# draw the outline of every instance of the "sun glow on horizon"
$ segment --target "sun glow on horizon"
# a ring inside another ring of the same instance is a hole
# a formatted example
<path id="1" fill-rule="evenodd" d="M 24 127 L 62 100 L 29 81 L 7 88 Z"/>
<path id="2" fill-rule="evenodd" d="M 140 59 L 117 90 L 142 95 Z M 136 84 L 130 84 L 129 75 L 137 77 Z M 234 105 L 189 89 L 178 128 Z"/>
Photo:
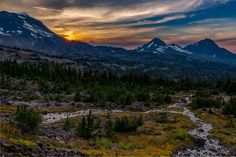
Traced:
<path id="1" fill-rule="evenodd" d="M 82 41 L 86 42 L 88 39 L 87 38 L 76 31 L 64 31 L 62 32 L 58 32 L 59 35 L 70 41 Z"/>
<path id="2" fill-rule="evenodd" d="M 1 10 L 6 10 L 14 12 L 26 12 L 33 17 L 41 21 L 54 32 L 68 40 L 79 41 L 95 44 L 99 44 L 123 47 L 130 49 L 136 48 L 144 43 L 156 37 L 161 39 L 167 43 L 174 42 L 183 46 L 187 44 L 196 42 L 205 38 L 211 38 L 216 41 L 219 45 L 236 53 L 236 32 L 235 28 L 236 22 L 236 13 L 234 7 L 236 3 L 234 0 L 216 0 L 212 1 L 196 0 L 181 0 L 177 1 L 169 0 L 156 0 L 116 1 L 107 0 L 97 1 L 92 1 L 82 0 L 78 1 L 72 0 L 49 1 L 37 0 L 33 1 L 19 0 L 1 0 L 0 6 Z"/>

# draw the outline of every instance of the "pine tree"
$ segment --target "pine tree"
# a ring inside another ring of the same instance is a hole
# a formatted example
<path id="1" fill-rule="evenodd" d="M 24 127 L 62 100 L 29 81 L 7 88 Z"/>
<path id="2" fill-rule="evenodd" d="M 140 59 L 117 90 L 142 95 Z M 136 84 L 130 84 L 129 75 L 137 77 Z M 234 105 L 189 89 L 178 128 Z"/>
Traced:
<path id="1" fill-rule="evenodd" d="M 94 118 L 91 112 L 91 111 L 90 109 L 89 114 L 87 117 L 87 136 L 88 138 L 92 136 L 92 133 L 94 129 Z"/>
<path id="2" fill-rule="evenodd" d="M 109 114 L 108 121 L 106 123 L 106 136 L 110 138 L 113 137 L 114 133 L 114 125 L 112 119 L 111 121 L 111 117 Z"/>
<path id="3" fill-rule="evenodd" d="M 65 131 L 69 131 L 71 128 L 73 124 L 72 124 L 71 120 L 67 117 L 65 122 L 63 128 Z"/>
<path id="4" fill-rule="evenodd" d="M 86 119 L 87 118 L 83 117 L 81 122 L 79 124 L 77 128 L 77 133 L 80 137 L 87 138 L 86 125 Z"/>
<path id="5" fill-rule="evenodd" d="M 90 110 L 89 113 L 87 116 L 83 116 L 82 120 L 79 124 L 77 128 L 77 133 L 80 137 L 85 138 L 91 138 L 92 136 L 92 134 L 94 130 L 94 118 Z"/>

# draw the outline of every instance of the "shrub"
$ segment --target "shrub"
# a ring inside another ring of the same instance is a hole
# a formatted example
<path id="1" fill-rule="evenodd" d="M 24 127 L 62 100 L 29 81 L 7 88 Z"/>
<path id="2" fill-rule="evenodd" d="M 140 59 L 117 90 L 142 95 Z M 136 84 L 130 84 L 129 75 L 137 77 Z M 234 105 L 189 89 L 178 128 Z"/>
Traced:
<path id="1" fill-rule="evenodd" d="M 177 130 L 179 131 L 175 131 L 173 135 L 174 140 L 183 140 L 187 137 L 187 133 L 185 131 Z"/>
<path id="2" fill-rule="evenodd" d="M 198 97 L 209 97 L 211 94 L 209 90 L 205 89 L 198 89 L 196 92 L 195 96 Z"/>
<path id="3" fill-rule="evenodd" d="M 49 91 L 50 89 L 48 82 L 44 80 L 39 80 L 38 83 L 38 87 L 40 91 L 45 92 L 45 93 Z"/>
<path id="4" fill-rule="evenodd" d="M 16 112 L 15 120 L 18 128 L 24 133 L 36 133 L 38 131 L 40 123 L 42 122 L 42 117 L 40 113 L 32 109 L 31 109 L 27 106 L 18 106 Z"/>
<path id="5" fill-rule="evenodd" d="M 69 131 L 73 126 L 73 122 L 71 121 L 72 120 L 67 117 L 64 124 L 63 128 L 65 131 Z"/>
<path id="6" fill-rule="evenodd" d="M 13 82 L 12 81 L 9 77 L 5 78 L 6 77 L 1 77 L 0 80 L 0 84 L 1 88 L 6 89 L 11 89 L 12 87 Z"/>
<path id="7" fill-rule="evenodd" d="M 107 148 L 111 148 L 112 144 L 111 140 L 110 140 L 106 138 L 99 138 L 97 139 L 96 140 L 96 145 L 103 146 L 101 147 Z"/>
<path id="8" fill-rule="evenodd" d="M 20 81 L 15 87 L 17 89 L 21 90 L 25 90 L 27 87 L 27 83 L 24 79 L 24 81 Z"/>
<path id="9" fill-rule="evenodd" d="M 114 133 L 114 124 L 109 115 L 109 118 L 107 122 L 106 123 L 106 136 L 110 138 L 113 137 Z"/>
<path id="10" fill-rule="evenodd" d="M 133 148 L 133 145 L 131 143 L 127 143 L 121 142 L 119 144 L 119 148 L 121 149 L 128 150 Z"/>
<path id="11" fill-rule="evenodd" d="M 146 92 L 138 92 L 135 97 L 136 97 L 136 100 L 139 101 L 147 101 L 149 98 L 149 94 Z"/>
<path id="12" fill-rule="evenodd" d="M 236 94 L 236 81 L 232 82 L 231 82 L 227 85 L 226 89 L 225 89 L 227 94 L 234 95 Z"/>
<path id="13" fill-rule="evenodd" d="M 8 124 L 1 124 L 0 127 L 1 125 L 0 129 L 2 133 L 8 136 L 16 137 L 21 136 L 21 132 L 20 132 L 19 128 L 16 127 L 16 126 Z"/>
<path id="14" fill-rule="evenodd" d="M 127 116 L 120 118 L 116 119 L 115 124 L 115 131 L 120 132 L 125 132 L 136 131 L 137 128 L 143 124 L 142 118 L 136 118 L 138 117 L 130 118 L 129 118 Z"/>
<path id="15" fill-rule="evenodd" d="M 218 108 L 224 105 L 224 101 L 219 98 L 215 99 L 205 98 L 198 97 L 194 99 L 193 98 L 192 105 L 193 109 L 203 108 L 207 108 L 214 107 Z"/>
<path id="16" fill-rule="evenodd" d="M 119 95 L 116 101 L 117 101 L 117 104 L 125 106 L 126 105 L 131 105 L 134 100 L 134 96 L 133 98 L 132 94 L 128 93 L 123 93 Z"/>
<path id="17" fill-rule="evenodd" d="M 94 130 L 94 118 L 91 112 L 91 110 L 87 116 L 83 116 L 83 117 L 79 124 L 77 128 L 77 133 L 80 137 L 85 138 L 90 138 L 92 137 L 92 133 Z"/>
<path id="18" fill-rule="evenodd" d="M 138 126 L 142 126 L 144 122 L 143 123 L 143 118 L 141 114 L 137 119 L 137 124 Z"/>
<path id="19" fill-rule="evenodd" d="M 158 95 L 152 98 L 152 101 L 157 103 L 160 104 L 165 103 L 163 102 L 167 103 L 170 103 L 172 99 L 168 94 L 165 95 L 161 94 L 159 95 Z"/>
<path id="20" fill-rule="evenodd" d="M 168 120 L 168 116 L 166 112 L 160 112 L 157 116 L 156 122 L 163 123 L 167 122 Z"/>
<path id="21" fill-rule="evenodd" d="M 167 94 L 164 98 L 164 102 L 169 103 L 171 102 L 171 97 Z"/>
<path id="22" fill-rule="evenodd" d="M 236 97 L 232 98 L 231 98 L 229 102 L 227 102 L 225 106 L 223 108 L 223 113 L 229 115 L 234 115 L 235 118 L 236 116 Z"/>
<path id="23" fill-rule="evenodd" d="M 227 122 L 226 127 L 229 128 L 235 128 L 235 125 L 233 119 L 229 118 L 231 119 L 227 120 Z"/>
<path id="24" fill-rule="evenodd" d="M 77 92 L 74 97 L 73 99 L 76 103 L 77 102 L 81 101 L 81 96 L 79 92 Z"/>

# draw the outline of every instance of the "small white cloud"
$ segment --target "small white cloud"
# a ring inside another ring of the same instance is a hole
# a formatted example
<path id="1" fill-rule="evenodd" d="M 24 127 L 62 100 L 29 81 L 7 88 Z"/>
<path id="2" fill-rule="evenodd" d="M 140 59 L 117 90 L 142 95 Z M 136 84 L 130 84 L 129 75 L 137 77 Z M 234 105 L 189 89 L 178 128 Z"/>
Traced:
<path id="1" fill-rule="evenodd" d="M 210 18 L 206 19 L 197 21 L 190 22 L 189 24 L 201 24 L 214 23 L 217 21 L 218 22 L 223 22 L 229 20 L 226 18 Z"/>
<path id="2" fill-rule="evenodd" d="M 182 14 L 178 14 L 180 15 L 168 16 L 163 18 L 159 20 L 154 20 L 150 21 L 152 20 L 147 20 L 139 21 L 139 22 L 134 25 L 138 25 L 136 24 L 140 25 L 153 24 L 158 24 L 167 22 L 180 19 L 186 18 L 186 15 Z"/>

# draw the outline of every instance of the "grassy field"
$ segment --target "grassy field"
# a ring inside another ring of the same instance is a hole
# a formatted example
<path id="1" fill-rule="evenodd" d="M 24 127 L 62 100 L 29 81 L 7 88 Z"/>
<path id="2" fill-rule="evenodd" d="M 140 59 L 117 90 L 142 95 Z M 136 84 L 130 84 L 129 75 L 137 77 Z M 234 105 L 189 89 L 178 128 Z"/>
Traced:
<path id="1" fill-rule="evenodd" d="M 156 122 L 156 113 L 151 113 L 144 116 L 144 124 L 140 127 L 135 132 L 121 133 L 117 133 L 116 131 L 113 137 L 114 138 L 98 137 L 94 139 L 87 140 L 79 138 L 73 141 L 59 141 L 51 140 L 47 141 L 48 145 L 70 149 L 77 150 L 88 155 L 117 156 L 115 155 L 126 156 L 147 156 L 170 156 L 174 151 L 183 146 L 190 145 L 193 143 L 187 132 L 193 125 L 191 121 L 187 118 L 181 115 L 173 114 L 168 114 L 168 121 L 161 123 Z M 124 114 L 118 114 L 113 116 L 113 118 L 124 116 Z M 101 119 L 105 117 L 102 115 Z"/>

